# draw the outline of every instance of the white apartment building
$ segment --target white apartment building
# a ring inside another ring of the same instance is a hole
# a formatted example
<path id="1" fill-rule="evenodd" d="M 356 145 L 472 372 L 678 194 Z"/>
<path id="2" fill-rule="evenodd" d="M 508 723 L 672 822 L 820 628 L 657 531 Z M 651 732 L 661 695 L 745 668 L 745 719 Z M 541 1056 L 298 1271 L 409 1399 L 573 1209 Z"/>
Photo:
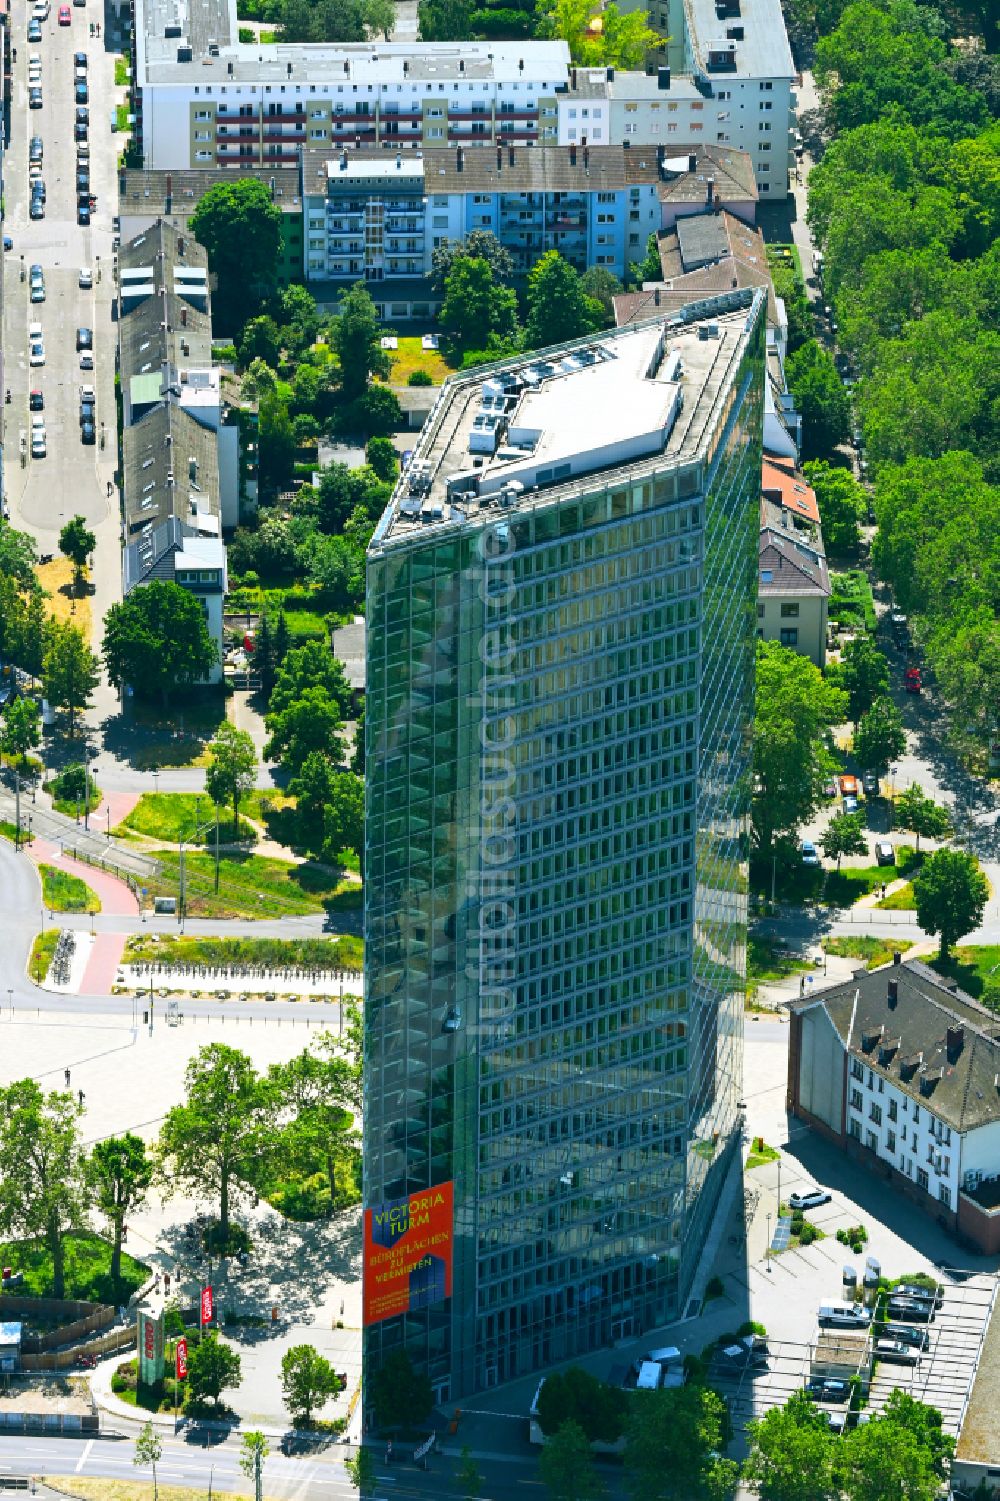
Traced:
<path id="1" fill-rule="evenodd" d="M 303 145 L 340 147 L 477 144 L 555 142 L 557 130 L 556 92 L 567 87 L 569 56 L 566 42 L 371 43 L 336 45 L 239 43 L 235 0 L 135 0 L 134 38 L 136 127 L 146 169 L 294 164 Z"/>
<path id="2" fill-rule="evenodd" d="M 1000 1247 L 1000 1050 L 995 1016 L 919 961 L 900 962 L 872 971 L 858 971 L 851 980 L 791 1002 L 787 1106 L 792 1113 L 843 1147 L 848 1156 L 913 1197 L 933 1217 L 981 1251 L 993 1255 Z"/>

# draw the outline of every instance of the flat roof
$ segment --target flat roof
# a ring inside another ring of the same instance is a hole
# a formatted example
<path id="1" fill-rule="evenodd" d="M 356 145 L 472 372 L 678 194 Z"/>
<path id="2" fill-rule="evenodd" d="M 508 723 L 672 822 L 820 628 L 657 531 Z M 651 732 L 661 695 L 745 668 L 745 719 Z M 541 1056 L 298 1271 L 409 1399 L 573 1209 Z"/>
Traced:
<path id="1" fill-rule="evenodd" d="M 715 0 L 684 0 L 684 11 L 691 51 L 704 69 L 709 47 L 717 44 L 729 46 L 728 30 L 734 26 L 742 28 L 743 36 L 735 41 L 736 73 L 711 72 L 713 86 L 725 87 L 726 77 L 746 77 L 754 79 L 794 79 L 797 73 L 790 50 L 780 0 L 738 0 L 728 16 L 721 18 L 717 15 Z"/>
<path id="2" fill-rule="evenodd" d="M 667 316 L 486 367 L 446 382 L 372 541 L 373 551 L 418 537 L 432 527 L 461 525 L 491 506 L 518 509 L 552 502 L 600 485 L 598 474 L 652 462 L 662 469 L 665 455 L 678 466 L 704 456 L 714 414 L 733 377 L 751 328 L 764 309 L 764 292 L 737 291 Z"/>
<path id="3" fill-rule="evenodd" d="M 995 1300 L 983 1342 L 967 1406 L 960 1426 L 955 1455 L 957 1460 L 994 1466 L 1000 1463 L 1000 1425 L 996 1419 L 1000 1408 L 1000 1314 Z"/>
<path id="4" fill-rule="evenodd" d="M 120 212 L 123 217 L 142 215 L 165 216 L 170 220 L 185 219 L 194 213 L 202 197 L 214 186 L 251 177 L 265 183 L 275 203 L 285 211 L 301 211 L 298 167 L 257 165 L 171 170 L 136 168 L 123 170 L 119 175 L 119 196 Z"/>

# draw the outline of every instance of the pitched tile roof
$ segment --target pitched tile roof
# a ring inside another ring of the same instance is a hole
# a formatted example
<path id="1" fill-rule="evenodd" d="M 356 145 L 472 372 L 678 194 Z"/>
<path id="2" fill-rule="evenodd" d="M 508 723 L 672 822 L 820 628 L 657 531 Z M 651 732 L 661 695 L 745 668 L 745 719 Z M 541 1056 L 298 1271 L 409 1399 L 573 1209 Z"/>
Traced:
<path id="1" fill-rule="evenodd" d="M 801 518 L 819 525 L 821 520 L 815 493 L 800 474 L 774 459 L 765 456 L 762 465 L 762 494 Z"/>

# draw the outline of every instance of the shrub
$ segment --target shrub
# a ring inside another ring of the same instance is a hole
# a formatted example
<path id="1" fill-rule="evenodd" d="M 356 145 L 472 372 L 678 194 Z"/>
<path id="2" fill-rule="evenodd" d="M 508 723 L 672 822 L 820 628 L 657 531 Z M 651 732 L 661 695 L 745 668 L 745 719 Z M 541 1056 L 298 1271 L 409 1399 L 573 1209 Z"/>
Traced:
<path id="1" fill-rule="evenodd" d="M 408 378 L 407 384 L 411 387 L 431 387 L 434 383 L 428 371 L 418 369 L 411 372 Z"/>
<path id="2" fill-rule="evenodd" d="M 800 1245 L 805 1246 L 810 1244 L 817 1238 L 818 1232 L 817 1227 L 809 1223 L 804 1223 L 799 1234 L 799 1239 Z"/>
<path id="3" fill-rule="evenodd" d="M 737 1338 L 753 1335 L 761 1337 L 766 1337 L 767 1333 L 767 1329 L 761 1322 L 752 1320 L 747 1320 L 738 1327 L 737 1334 Z"/>
<path id="4" fill-rule="evenodd" d="M 709 1281 L 706 1287 L 705 1296 L 706 1301 L 721 1297 L 725 1295 L 725 1285 L 721 1276 L 715 1275 Z"/>
<path id="5" fill-rule="evenodd" d="M 543 1432 L 547 1435 L 555 1434 L 566 1421 L 578 1422 L 589 1441 L 600 1440 L 612 1443 L 624 1432 L 627 1403 L 623 1390 L 608 1385 L 579 1367 L 572 1367 L 564 1372 L 555 1372 L 547 1377 L 538 1397 L 538 1416 Z"/>

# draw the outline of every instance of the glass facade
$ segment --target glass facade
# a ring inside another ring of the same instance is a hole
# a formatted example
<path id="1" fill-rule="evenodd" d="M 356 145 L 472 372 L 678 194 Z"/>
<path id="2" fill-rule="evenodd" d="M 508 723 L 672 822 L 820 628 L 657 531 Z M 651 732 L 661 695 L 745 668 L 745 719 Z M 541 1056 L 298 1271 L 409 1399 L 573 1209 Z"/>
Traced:
<path id="1" fill-rule="evenodd" d="M 737 1135 L 747 910 L 747 853 L 764 341 L 760 304 L 701 454 L 680 464 L 665 455 L 626 471 L 604 470 L 575 491 L 533 496 L 531 508 L 401 536 L 369 554 L 367 724 L 365 1202 L 370 1205 L 453 1180 L 455 1196 L 453 1297 L 365 1330 L 366 1372 L 403 1344 L 445 1401 L 663 1324 L 680 1313 Z"/>

